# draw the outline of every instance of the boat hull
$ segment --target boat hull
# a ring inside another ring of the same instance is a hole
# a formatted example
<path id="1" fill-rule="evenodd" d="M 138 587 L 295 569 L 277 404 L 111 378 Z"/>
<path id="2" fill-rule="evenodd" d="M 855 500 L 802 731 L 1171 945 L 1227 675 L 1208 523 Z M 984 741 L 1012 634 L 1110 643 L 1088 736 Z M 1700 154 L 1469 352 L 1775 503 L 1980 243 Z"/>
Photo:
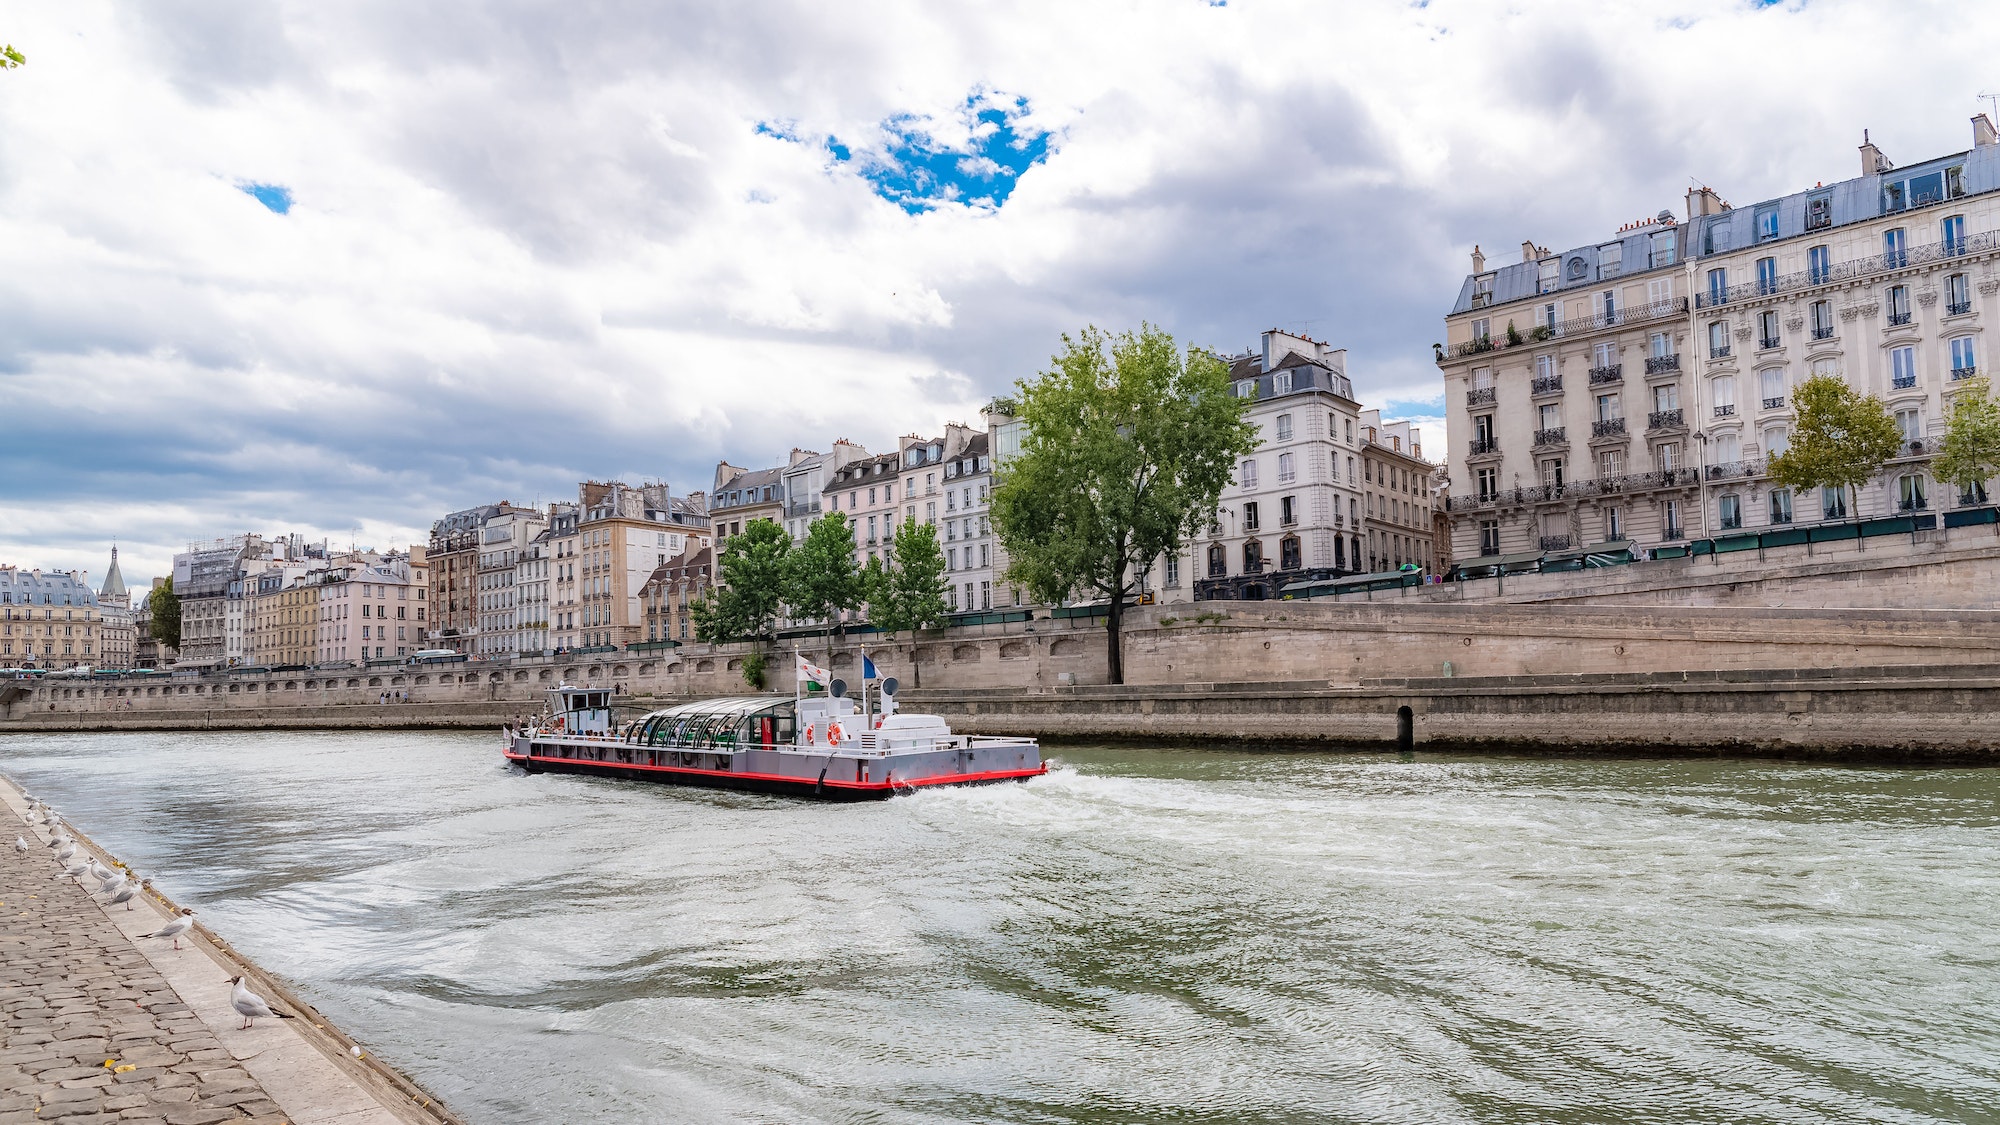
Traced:
<path id="1" fill-rule="evenodd" d="M 711 769 L 524 753 L 510 748 L 504 755 L 511 765 L 529 771 L 593 776 L 691 787 L 756 792 L 833 801 L 879 800 L 920 789 L 1027 780 L 1047 773 L 1047 766 L 1038 759 L 1030 766 L 945 773 L 899 779 L 893 776 L 860 780 L 822 774 L 799 776 L 749 769 Z"/>

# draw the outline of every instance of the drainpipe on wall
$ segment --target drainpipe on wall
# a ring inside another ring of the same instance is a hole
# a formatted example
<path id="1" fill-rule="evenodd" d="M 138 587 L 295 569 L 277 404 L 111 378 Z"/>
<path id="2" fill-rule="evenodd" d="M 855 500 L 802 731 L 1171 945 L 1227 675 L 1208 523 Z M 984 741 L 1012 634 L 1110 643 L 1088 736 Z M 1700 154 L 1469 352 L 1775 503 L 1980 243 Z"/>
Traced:
<path id="1" fill-rule="evenodd" d="M 1696 351 L 1692 386 L 1695 417 L 1695 425 L 1691 430 L 1691 437 L 1697 441 L 1697 487 L 1702 537 L 1709 538 L 1708 517 L 1706 501 L 1706 416 L 1701 392 L 1705 379 L 1701 374 L 1699 354 Z M 1691 249 L 1690 256 L 1684 261 L 1688 278 L 1689 330 L 1689 341 L 1691 348 L 1699 348 L 1702 344 L 1698 331 L 1698 315 L 1696 295 L 1697 267 Z"/>

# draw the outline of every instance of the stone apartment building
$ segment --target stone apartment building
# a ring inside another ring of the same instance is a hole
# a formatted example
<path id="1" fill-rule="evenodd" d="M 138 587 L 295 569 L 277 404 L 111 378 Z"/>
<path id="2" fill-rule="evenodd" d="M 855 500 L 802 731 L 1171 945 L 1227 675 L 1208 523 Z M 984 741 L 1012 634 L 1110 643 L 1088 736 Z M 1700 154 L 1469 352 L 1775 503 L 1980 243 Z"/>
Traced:
<path id="1" fill-rule="evenodd" d="M 869 456 L 864 447 L 841 437 L 824 453 L 794 449 L 782 474 L 783 517 L 787 532 L 795 543 L 803 541 L 812 522 L 825 513 L 823 495 L 833 475 L 850 463 Z"/>
<path id="2" fill-rule="evenodd" d="M 675 498 L 664 483 L 636 486 L 618 482 L 582 482 L 575 511 L 551 519 L 549 543 L 553 574 L 550 584 L 550 643 L 559 650 L 628 645 L 642 640 L 646 623 L 641 593 L 649 577 L 662 565 L 691 548 L 714 545 L 704 493 Z"/>
<path id="3" fill-rule="evenodd" d="M 955 426 L 947 431 L 947 439 L 959 439 L 955 450 L 948 448 L 941 472 L 942 500 L 940 542 L 946 561 L 947 603 L 954 612 L 980 612 L 996 608 L 995 595 L 994 545 L 996 540 L 989 517 L 992 465 L 989 434 Z"/>
<path id="4" fill-rule="evenodd" d="M 0 564 L 0 668 L 35 668 L 57 670 L 84 665 L 96 666 L 100 657 L 100 620 L 97 597 L 79 573 L 20 570 L 11 564 Z"/>
<path id="5" fill-rule="evenodd" d="M 328 555 L 325 542 L 309 543 L 298 533 L 266 540 L 262 535 L 244 534 L 197 544 L 174 556 L 174 586 L 182 606 L 182 644 L 176 665 L 201 667 L 239 665 L 253 660 L 254 622 L 251 603 L 256 596 L 258 576 L 277 567 L 324 565 Z"/>
<path id="6" fill-rule="evenodd" d="M 1227 358 L 1233 394 L 1251 400 L 1246 416 L 1258 432 L 1258 447 L 1241 461 L 1232 483 L 1225 488 L 1213 523 L 1180 557 L 1165 559 L 1147 581 L 1164 601 L 1185 600 L 1190 589 L 1195 600 L 1276 598 L 1287 583 L 1359 572 L 1365 535 L 1358 404 L 1345 368 L 1345 351 L 1304 336 L 1273 329 L 1262 334 L 1260 349 Z"/>
<path id="7" fill-rule="evenodd" d="M 869 560 L 884 558 L 902 507 L 898 486 L 901 472 L 902 454 L 900 446 L 898 452 L 858 457 L 833 472 L 823 490 L 825 510 L 845 513 L 854 532 L 857 565 L 865 566 Z"/>
<path id="8" fill-rule="evenodd" d="M 1899 169 L 1864 137 L 1859 176 L 1736 208 L 1706 187 L 1688 191 L 1684 223 L 1667 211 L 1619 230 L 1611 240 L 1554 254 L 1524 242 L 1523 261 L 1489 270 L 1479 252 L 1446 324 L 1447 342 L 1437 359 L 1446 381 L 1452 550 L 1458 560 L 1626 540 L 1643 549 L 1729 532 L 1985 503 L 1990 485 L 1942 496 L 1928 471 L 1953 389 L 1982 368 L 1983 317 L 2000 314 L 2000 140 L 1984 114 L 1972 119 L 1972 148 Z M 1770 481 L 1765 462 L 1788 445 L 1796 385 L 1813 374 L 1831 374 L 1886 402 L 1906 437 L 1902 451 L 1862 492 L 1857 512 L 1839 492 L 1798 497 Z"/>
<path id="9" fill-rule="evenodd" d="M 721 542 L 740 534 L 749 523 L 763 519 L 782 525 L 784 521 L 784 466 L 753 470 L 739 468 L 724 461 L 716 466 L 709 506 L 709 515 L 716 539 Z"/>
<path id="10" fill-rule="evenodd" d="M 576 521 L 576 506 L 565 501 L 550 505 L 545 528 L 521 551 L 517 561 L 514 583 L 516 602 L 516 627 L 521 653 L 540 654 L 550 650 L 551 596 L 555 563 L 556 526 L 573 527 Z"/>
<path id="11" fill-rule="evenodd" d="M 714 583 L 714 549 L 705 543 L 658 566 L 642 587 L 641 596 L 645 625 L 645 643 L 670 642 L 685 643 L 694 639 L 694 629 L 690 611 L 691 605 L 704 599 Z"/>
<path id="12" fill-rule="evenodd" d="M 538 510 L 503 501 L 450 513 L 432 524 L 426 552 L 429 587 L 428 602 L 432 618 L 425 646 L 453 649 L 469 655 L 475 651 L 481 615 L 480 586 L 483 530 L 488 522 L 526 520 L 543 517 Z"/>
<path id="13" fill-rule="evenodd" d="M 316 663 L 362 665 L 369 661 L 407 658 L 428 645 L 431 582 L 426 550 L 415 546 L 407 553 L 349 555 L 318 575 L 311 584 L 316 604 Z"/>
<path id="14" fill-rule="evenodd" d="M 1363 507 L 1366 524 L 1366 570 L 1371 573 L 1395 570 L 1410 562 L 1431 573 L 1437 558 L 1433 512 L 1434 466 L 1423 458 L 1420 434 L 1409 422 L 1382 423 L 1378 409 L 1360 414 L 1362 486 L 1366 496 Z"/>
<path id="15" fill-rule="evenodd" d="M 137 667 L 135 615 L 118 560 L 118 551 L 114 544 L 105 578 L 98 593 L 99 625 L 99 650 L 97 666 L 109 669 L 127 669 Z"/>
<path id="16" fill-rule="evenodd" d="M 520 591 L 516 586 L 521 556 L 548 529 L 548 515 L 540 511 L 501 513 L 486 521 L 480 530 L 478 559 L 475 577 L 476 634 L 469 648 L 473 655 L 488 659 L 514 655 L 528 649 L 521 630 Z"/>

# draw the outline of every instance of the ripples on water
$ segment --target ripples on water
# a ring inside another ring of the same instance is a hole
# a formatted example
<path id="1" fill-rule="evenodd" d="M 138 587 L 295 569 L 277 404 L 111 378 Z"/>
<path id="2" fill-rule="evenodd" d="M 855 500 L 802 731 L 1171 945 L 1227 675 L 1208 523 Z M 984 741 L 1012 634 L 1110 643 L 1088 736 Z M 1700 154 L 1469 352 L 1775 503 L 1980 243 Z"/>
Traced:
<path id="1" fill-rule="evenodd" d="M 410 1070 L 473 1121 L 1539 1122 L 2000 1121 L 2000 771 L 1889 771 L 1720 762 L 1449 759 L 1070 748 L 1047 779 L 848 807 L 505 771 L 490 735 L 281 733 L 0 738 L 0 767 L 53 803 L 376 1050 Z"/>

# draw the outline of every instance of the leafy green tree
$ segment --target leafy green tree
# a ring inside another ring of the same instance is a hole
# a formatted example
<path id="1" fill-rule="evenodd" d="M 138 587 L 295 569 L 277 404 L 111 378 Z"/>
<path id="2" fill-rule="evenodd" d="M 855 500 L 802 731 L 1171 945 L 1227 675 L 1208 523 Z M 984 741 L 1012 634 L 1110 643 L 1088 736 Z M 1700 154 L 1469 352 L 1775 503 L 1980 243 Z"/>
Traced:
<path id="1" fill-rule="evenodd" d="M 148 601 L 151 636 L 164 648 L 178 649 L 181 643 L 182 629 L 181 600 L 173 588 L 173 581 L 170 575 L 150 592 Z"/>
<path id="2" fill-rule="evenodd" d="M 1182 545 L 1215 518 L 1217 502 L 1240 457 L 1256 447 L 1256 430 L 1244 417 L 1249 400 L 1231 395 L 1225 363 L 1210 353 L 1189 347 L 1184 356 L 1171 335 L 1145 324 L 1139 332 L 1111 337 L 1092 326 L 1075 339 L 1066 335 L 1050 370 L 1018 385 L 1020 413 L 1027 431 L 1020 454 L 998 467 L 1003 478 L 992 499 L 992 518 L 1011 558 L 1006 577 L 1050 603 L 1081 595 L 1108 598 L 1108 670 L 1111 683 L 1124 683 L 1120 634 L 1124 602 L 1152 562 Z"/>
<path id="3" fill-rule="evenodd" d="M 0 48 L 0 69 L 18 68 L 26 63 L 25 56 L 10 44 Z"/>
<path id="4" fill-rule="evenodd" d="M 714 606 L 707 611 L 711 633 L 722 640 L 772 638 L 775 633 L 775 623 L 782 611 L 788 571 L 788 556 L 792 546 L 790 538 L 776 522 L 762 518 L 751 522 L 742 533 L 726 540 L 716 562 L 720 587 L 713 596 Z M 698 628 L 703 622 L 703 614 L 694 614 Z"/>
<path id="5" fill-rule="evenodd" d="M 869 592 L 869 620 L 887 634 L 944 626 L 949 609 L 945 596 L 945 560 L 933 525 L 907 518 L 895 531 L 888 564 L 872 567 L 873 583 Z"/>
<path id="6" fill-rule="evenodd" d="M 1991 397 L 1989 379 L 1978 377 L 1963 384 L 1952 397 L 1941 451 L 1931 467 L 1937 478 L 1964 491 L 1983 489 L 1984 482 L 2000 474 L 2000 404 Z"/>
<path id="7" fill-rule="evenodd" d="M 841 613 L 858 607 L 864 595 L 861 570 L 854 561 L 855 541 L 845 514 L 831 510 L 811 524 L 804 539 L 791 552 L 787 561 L 787 577 L 783 599 L 799 618 L 828 620 L 837 633 L 845 634 Z"/>
<path id="8" fill-rule="evenodd" d="M 1849 493 L 1851 512 L 1859 516 L 1859 487 L 1875 475 L 1889 459 L 1901 450 L 1903 436 L 1882 400 L 1860 394 L 1837 375 L 1814 375 L 1799 386 L 1794 397 L 1798 417 L 1786 451 L 1770 459 L 1769 470 L 1774 481 L 1800 492 L 1823 488 L 1839 488 Z"/>

